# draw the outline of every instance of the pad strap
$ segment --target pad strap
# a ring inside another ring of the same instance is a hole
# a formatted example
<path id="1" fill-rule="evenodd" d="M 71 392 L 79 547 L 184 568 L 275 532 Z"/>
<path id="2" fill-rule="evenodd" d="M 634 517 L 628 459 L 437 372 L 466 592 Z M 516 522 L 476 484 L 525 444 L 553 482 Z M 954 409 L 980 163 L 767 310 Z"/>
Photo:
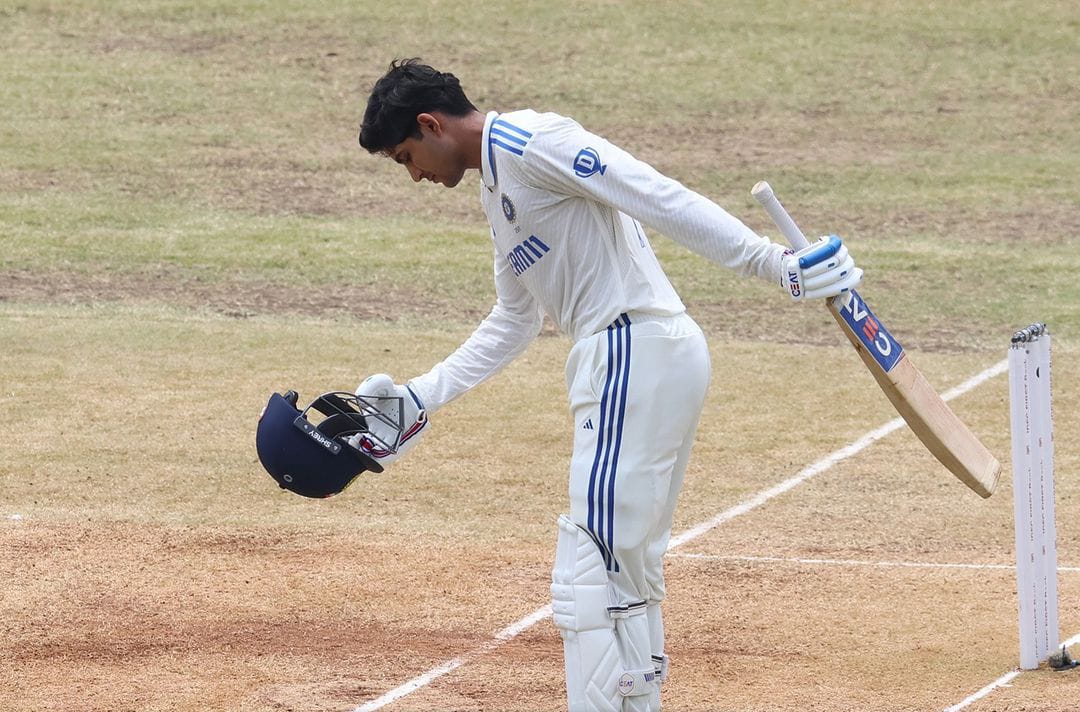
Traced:
<path id="1" fill-rule="evenodd" d="M 649 695 L 652 691 L 656 674 L 652 668 L 647 670 L 623 672 L 618 681 L 618 693 L 624 697 Z"/>
<path id="2" fill-rule="evenodd" d="M 658 685 L 667 680 L 669 672 L 669 658 L 664 652 L 665 635 L 660 602 L 652 602 L 645 608 L 649 626 L 651 654 L 650 658 L 656 672 Z"/>
<path id="3" fill-rule="evenodd" d="M 613 618 L 616 628 L 616 638 L 623 670 L 618 682 L 618 691 L 625 699 L 623 706 L 623 712 L 651 712 L 658 707 L 658 690 L 655 684 L 656 673 L 651 660 L 651 644 L 645 601 L 640 601 L 623 606 L 609 607 L 609 613 Z M 656 706 L 652 705 L 655 697 Z"/>
<path id="4" fill-rule="evenodd" d="M 651 657 L 654 667 L 657 683 L 662 683 L 667 680 L 669 672 L 669 657 L 665 654 L 663 655 L 652 655 Z"/>

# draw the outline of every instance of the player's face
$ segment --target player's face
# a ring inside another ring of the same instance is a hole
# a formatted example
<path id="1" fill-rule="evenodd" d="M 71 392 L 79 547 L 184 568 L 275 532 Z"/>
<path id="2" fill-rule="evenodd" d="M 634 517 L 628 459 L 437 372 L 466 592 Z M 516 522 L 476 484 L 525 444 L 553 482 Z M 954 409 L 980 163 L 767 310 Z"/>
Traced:
<path id="1" fill-rule="evenodd" d="M 408 138 L 387 152 L 390 157 L 398 163 L 406 167 L 414 181 L 426 180 L 441 184 L 448 188 L 456 186 L 464 175 L 465 167 L 448 136 L 444 133 L 436 133 L 423 128 L 420 138 Z"/>

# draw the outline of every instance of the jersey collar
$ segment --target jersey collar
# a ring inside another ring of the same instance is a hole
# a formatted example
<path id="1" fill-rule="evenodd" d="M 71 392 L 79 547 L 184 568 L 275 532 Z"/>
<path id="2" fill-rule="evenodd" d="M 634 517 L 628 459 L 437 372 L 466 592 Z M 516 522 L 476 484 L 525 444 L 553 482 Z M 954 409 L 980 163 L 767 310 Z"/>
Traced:
<path id="1" fill-rule="evenodd" d="M 497 176 L 494 153 L 494 148 L 490 141 L 490 133 L 491 127 L 495 119 L 499 116 L 498 112 L 492 111 L 487 113 L 482 136 L 481 155 L 482 166 L 481 169 L 483 185 L 492 191 L 497 183 Z"/>

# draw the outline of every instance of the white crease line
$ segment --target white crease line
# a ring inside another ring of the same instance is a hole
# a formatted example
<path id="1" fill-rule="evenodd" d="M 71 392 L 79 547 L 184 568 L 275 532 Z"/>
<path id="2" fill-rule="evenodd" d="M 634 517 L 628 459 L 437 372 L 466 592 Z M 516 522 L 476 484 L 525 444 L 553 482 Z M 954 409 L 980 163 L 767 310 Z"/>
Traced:
<path id="1" fill-rule="evenodd" d="M 818 474 L 829 469 L 837 463 L 854 455 L 906 424 L 903 419 L 898 417 L 861 437 L 849 445 L 808 466 L 792 477 L 717 515 L 711 519 L 696 526 L 671 539 L 668 549 L 670 551 L 696 538 L 723 523 L 754 509 L 769 500 L 799 485 Z M 966 393 L 993 377 L 1005 372 L 1009 361 L 1005 359 L 942 394 L 942 398 L 947 401 Z"/>
<path id="2" fill-rule="evenodd" d="M 944 392 L 941 396 L 944 401 L 949 401 L 957 397 L 966 393 L 990 379 L 1005 372 L 1008 366 L 1008 358 L 1003 360 L 970 378 L 966 381 Z"/>
<path id="3" fill-rule="evenodd" d="M 550 604 L 538 609 L 528 616 L 508 626 L 501 631 L 495 634 L 494 638 L 501 641 L 506 641 L 510 640 L 545 618 L 549 617 L 553 612 Z"/>
<path id="4" fill-rule="evenodd" d="M 1019 670 L 1014 670 L 1007 673 L 962 701 L 945 709 L 944 712 L 957 712 L 991 693 L 995 689 L 1006 685 L 1021 673 Z"/>
<path id="5" fill-rule="evenodd" d="M 800 471 L 794 476 L 758 494 L 671 538 L 668 548 L 669 552 L 699 537 L 725 522 L 747 513 L 832 467 L 839 462 L 852 456 L 904 425 L 902 418 L 897 418 L 863 436 L 851 444 L 834 452 Z"/>
<path id="6" fill-rule="evenodd" d="M 945 708 L 944 712 L 958 712 L 975 702 L 985 697 L 998 688 L 1006 686 L 1015 678 L 1024 671 L 1018 670 L 1012 670 L 955 705 Z M 1080 634 L 1077 634 L 1060 644 L 1067 648 L 1075 644 L 1080 643 Z"/>
<path id="7" fill-rule="evenodd" d="M 378 697 L 356 708 L 353 712 L 373 712 L 429 684 L 436 679 L 462 666 L 474 658 L 492 651 L 504 643 L 514 638 L 540 621 L 552 615 L 551 605 L 546 605 L 496 633 L 493 638 L 474 650 L 439 665 Z"/>
<path id="8" fill-rule="evenodd" d="M 849 445 L 836 451 L 775 486 L 756 495 L 671 539 L 667 551 L 671 551 L 699 537 L 724 522 L 749 512 L 859 452 L 904 425 L 902 418 L 896 418 L 868 433 Z M 470 660 L 493 650 L 552 614 L 550 604 L 533 612 L 499 632 L 489 641 L 471 651 L 437 666 L 374 699 L 355 708 L 352 712 L 373 712 L 429 684 L 436 679 L 460 667 Z M 971 390 L 1006 370 L 1009 362 L 1005 359 L 965 381 L 942 395 L 944 400 L 950 400 Z"/>
<path id="9" fill-rule="evenodd" d="M 671 557 L 704 560 L 773 563 L 786 563 L 812 565 L 830 565 L 905 568 L 962 569 L 984 570 L 989 569 L 1015 570 L 1016 566 L 1007 564 L 945 563 L 924 562 L 876 561 L 845 559 L 836 559 L 729 555 L 714 555 L 694 553 L 676 553 Z M 1080 567 L 1066 566 L 1058 566 L 1058 572 L 1080 572 Z"/>

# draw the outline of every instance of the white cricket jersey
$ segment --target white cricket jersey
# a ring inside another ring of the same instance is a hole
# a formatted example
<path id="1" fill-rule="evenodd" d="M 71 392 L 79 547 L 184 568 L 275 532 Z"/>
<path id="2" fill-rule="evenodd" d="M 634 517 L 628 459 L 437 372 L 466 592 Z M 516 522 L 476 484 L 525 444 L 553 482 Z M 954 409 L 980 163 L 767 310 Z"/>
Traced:
<path id="1" fill-rule="evenodd" d="M 607 327 L 622 313 L 634 311 L 666 316 L 682 313 L 685 308 L 660 266 L 646 236 L 642 224 L 743 275 L 760 277 L 780 284 L 782 247 L 757 234 L 710 200 L 689 189 L 568 118 L 555 114 L 524 110 L 487 116 L 482 138 L 481 201 L 491 228 L 497 301 L 491 313 L 460 348 L 426 374 L 409 382 L 431 412 L 494 374 L 524 350 L 539 331 L 545 314 L 576 342 Z"/>

